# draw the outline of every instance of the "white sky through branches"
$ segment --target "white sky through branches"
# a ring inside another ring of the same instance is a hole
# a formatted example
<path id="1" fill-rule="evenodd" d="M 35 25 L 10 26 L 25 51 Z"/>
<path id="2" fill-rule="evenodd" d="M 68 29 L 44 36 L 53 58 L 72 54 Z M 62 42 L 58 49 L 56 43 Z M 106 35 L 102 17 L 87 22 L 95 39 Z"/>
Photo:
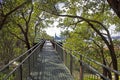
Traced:
<path id="1" fill-rule="evenodd" d="M 58 36 L 60 36 L 61 29 L 56 27 L 57 26 L 53 27 L 49 27 L 44 30 L 46 31 L 48 35 L 53 36 L 55 36 L 55 34 Z"/>
<path id="2" fill-rule="evenodd" d="M 47 34 L 54 37 L 56 33 L 57 36 L 60 36 L 61 31 L 63 31 L 63 29 L 61 28 L 56 27 L 58 23 L 56 21 L 53 25 L 53 26 L 47 28 L 44 30 L 48 33 Z M 111 36 L 118 36 L 118 33 L 115 32 L 115 25 L 112 25 L 109 29 Z"/>
<path id="3" fill-rule="evenodd" d="M 58 28 L 57 25 L 59 24 L 56 20 L 54 23 L 44 30 L 48 33 L 47 34 L 54 37 L 56 33 L 57 36 L 60 36 L 60 34 L 63 29 L 62 28 Z"/>

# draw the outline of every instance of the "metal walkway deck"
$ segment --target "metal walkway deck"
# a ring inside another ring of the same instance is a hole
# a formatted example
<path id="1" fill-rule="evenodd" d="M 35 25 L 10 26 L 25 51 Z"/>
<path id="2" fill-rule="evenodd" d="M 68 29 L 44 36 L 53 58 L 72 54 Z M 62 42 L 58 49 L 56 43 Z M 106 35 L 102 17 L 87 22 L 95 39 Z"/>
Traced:
<path id="1" fill-rule="evenodd" d="M 51 43 L 49 41 L 45 41 L 47 42 L 45 43 L 41 53 L 39 55 L 37 61 L 37 65 L 36 65 L 34 70 L 31 74 L 33 79 L 31 80 L 73 80 L 73 78 L 70 73 L 68 69 L 66 67 L 62 62 L 59 57 L 59 56 L 53 48 Z"/>

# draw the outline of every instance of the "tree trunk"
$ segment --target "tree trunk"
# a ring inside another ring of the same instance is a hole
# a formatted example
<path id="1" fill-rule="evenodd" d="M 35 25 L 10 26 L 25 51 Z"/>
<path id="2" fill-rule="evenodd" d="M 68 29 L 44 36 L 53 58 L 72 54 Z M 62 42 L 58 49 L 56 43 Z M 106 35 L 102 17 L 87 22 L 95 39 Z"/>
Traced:
<path id="1" fill-rule="evenodd" d="M 114 70 L 118 71 L 118 67 L 117 58 L 115 54 L 114 47 L 111 45 L 109 45 L 109 49 L 112 61 L 113 67 Z M 119 75 L 115 73 L 114 72 L 115 79 L 113 80 L 119 80 Z"/>
<path id="2" fill-rule="evenodd" d="M 111 71 L 107 70 L 107 74 L 110 80 L 112 80 L 112 76 Z"/>
<path id="3" fill-rule="evenodd" d="M 107 0 L 107 1 L 111 7 L 120 19 L 120 0 Z"/>
<path id="4" fill-rule="evenodd" d="M 26 42 L 25 41 L 28 51 L 30 49 L 30 45 L 27 34 L 23 35 L 25 36 L 25 40 Z"/>

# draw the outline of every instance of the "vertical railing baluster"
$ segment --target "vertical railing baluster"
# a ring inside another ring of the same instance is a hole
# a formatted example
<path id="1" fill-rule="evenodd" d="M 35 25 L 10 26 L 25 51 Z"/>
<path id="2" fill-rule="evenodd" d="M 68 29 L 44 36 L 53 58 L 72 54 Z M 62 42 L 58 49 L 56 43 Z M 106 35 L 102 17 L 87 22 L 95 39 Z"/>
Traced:
<path id="1" fill-rule="evenodd" d="M 19 79 L 20 80 L 22 80 L 23 76 L 22 77 L 23 73 L 22 65 L 20 65 L 19 70 L 19 77 L 18 75 Z M 22 62 L 22 58 L 20 58 L 20 62 Z"/>
<path id="2" fill-rule="evenodd" d="M 71 54 L 70 57 L 70 72 L 72 76 L 73 70 L 73 58 Z"/>
<path id="3" fill-rule="evenodd" d="M 64 59 L 64 63 L 66 66 L 66 54 L 65 50 L 63 50 Z"/>
<path id="4" fill-rule="evenodd" d="M 80 56 L 80 78 L 78 79 L 83 80 L 83 67 L 82 60 L 82 56 Z"/>
<path id="5" fill-rule="evenodd" d="M 34 58 L 34 54 L 38 52 L 36 51 L 35 51 L 32 56 L 33 60 L 33 68 L 35 63 L 34 60 L 35 62 Z"/>
<path id="6" fill-rule="evenodd" d="M 30 56 L 28 59 L 28 76 L 30 76 Z M 27 53 L 29 54 L 27 55 L 29 55 L 31 51 Z"/>
<path id="7" fill-rule="evenodd" d="M 22 80 L 22 66 L 21 64 L 19 68 L 20 70 L 20 76 L 19 80 Z"/>
<path id="8" fill-rule="evenodd" d="M 54 43 L 55 47 L 56 52 L 57 50 L 57 45 L 58 44 Z"/>
<path id="9" fill-rule="evenodd" d="M 64 51 L 60 46 L 61 50 L 61 54 L 63 63 L 64 61 L 64 56 L 63 55 Z"/>

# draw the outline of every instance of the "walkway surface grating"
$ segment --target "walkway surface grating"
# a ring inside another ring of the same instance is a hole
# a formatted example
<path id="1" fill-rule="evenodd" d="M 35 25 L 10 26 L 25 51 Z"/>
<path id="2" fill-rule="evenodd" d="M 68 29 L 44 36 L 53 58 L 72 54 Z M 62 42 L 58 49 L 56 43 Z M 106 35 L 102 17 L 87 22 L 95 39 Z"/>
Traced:
<path id="1" fill-rule="evenodd" d="M 43 48 L 38 57 L 37 62 L 37 63 L 34 70 L 31 74 L 32 80 L 73 80 L 73 78 L 70 73 L 69 71 L 63 63 L 59 58 L 59 56 L 53 48 L 51 43 L 49 41 L 45 41 L 47 42 L 45 43 Z"/>

